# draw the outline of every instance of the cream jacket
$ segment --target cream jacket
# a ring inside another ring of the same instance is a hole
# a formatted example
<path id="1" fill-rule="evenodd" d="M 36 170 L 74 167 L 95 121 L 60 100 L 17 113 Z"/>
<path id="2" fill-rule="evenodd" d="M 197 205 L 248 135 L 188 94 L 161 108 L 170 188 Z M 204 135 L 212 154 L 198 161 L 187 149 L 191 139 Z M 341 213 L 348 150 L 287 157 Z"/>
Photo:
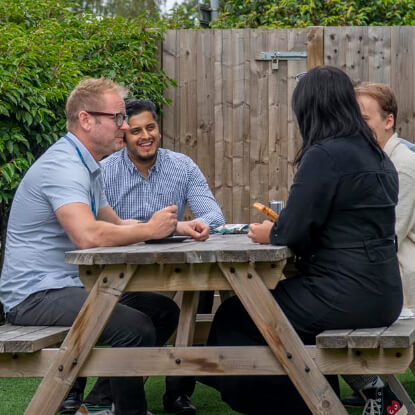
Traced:
<path id="1" fill-rule="evenodd" d="M 404 298 L 404 307 L 415 308 L 415 153 L 410 150 L 403 144 L 395 133 L 387 142 L 384 148 L 385 153 L 390 157 L 398 173 L 399 179 L 399 190 L 398 203 L 396 209 L 396 232 L 398 240 L 398 257 L 402 279 Z"/>

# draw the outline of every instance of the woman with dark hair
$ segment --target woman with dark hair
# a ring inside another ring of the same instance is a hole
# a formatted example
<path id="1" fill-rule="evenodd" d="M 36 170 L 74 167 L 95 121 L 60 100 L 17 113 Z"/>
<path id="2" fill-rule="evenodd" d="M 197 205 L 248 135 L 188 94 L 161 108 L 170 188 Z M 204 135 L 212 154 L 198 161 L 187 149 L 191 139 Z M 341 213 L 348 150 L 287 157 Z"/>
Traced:
<path id="1" fill-rule="evenodd" d="M 261 224 L 251 224 L 248 236 L 255 242 L 289 246 L 296 255 L 297 274 L 280 282 L 271 293 L 305 344 L 315 344 L 315 335 L 327 329 L 378 327 L 389 325 L 398 317 L 402 306 L 402 290 L 394 240 L 395 208 L 398 198 L 398 177 L 393 165 L 380 148 L 361 115 L 351 81 L 345 73 L 335 67 L 316 67 L 302 77 L 294 91 L 292 105 L 304 141 L 296 159 L 298 167 L 286 206 L 276 223 L 266 221 Z M 287 376 L 262 376 L 258 377 L 227 377 L 203 378 L 204 382 L 218 389 L 227 403 L 236 410 L 248 415 L 287 414 L 303 415 L 311 413 Z M 208 345 L 260 345 L 266 343 L 236 296 L 221 304 L 215 316 L 208 341 Z M 331 384 L 336 387 L 337 377 L 327 377 Z"/>

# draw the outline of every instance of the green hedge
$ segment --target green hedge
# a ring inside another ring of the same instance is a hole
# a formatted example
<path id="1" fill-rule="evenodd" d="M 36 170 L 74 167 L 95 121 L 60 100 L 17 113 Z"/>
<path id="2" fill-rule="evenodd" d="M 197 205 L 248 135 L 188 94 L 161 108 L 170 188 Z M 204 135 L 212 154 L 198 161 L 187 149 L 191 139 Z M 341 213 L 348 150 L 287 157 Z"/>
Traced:
<path id="1" fill-rule="evenodd" d="M 33 161 L 65 131 L 64 104 L 69 93 L 83 77 L 110 77 L 128 87 L 132 95 L 150 98 L 160 105 L 165 102 L 163 91 L 171 82 L 159 68 L 158 50 L 165 28 L 162 22 L 151 14 L 144 14 L 134 19 L 126 19 L 122 17 L 99 17 L 80 10 L 79 6 L 66 0 L 0 0 L 0 174 L 1 240 L 3 249 L 8 213 L 14 193 L 23 175 Z M 3 254 L 0 259 L 1 267 Z"/>

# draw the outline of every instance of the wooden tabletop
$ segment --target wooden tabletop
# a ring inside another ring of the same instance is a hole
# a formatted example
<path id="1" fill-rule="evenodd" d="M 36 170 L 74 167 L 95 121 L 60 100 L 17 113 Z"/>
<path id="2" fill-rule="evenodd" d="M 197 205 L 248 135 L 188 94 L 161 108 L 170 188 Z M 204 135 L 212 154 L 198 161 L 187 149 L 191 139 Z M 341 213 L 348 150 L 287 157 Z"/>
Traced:
<path id="1" fill-rule="evenodd" d="M 65 262 L 80 265 L 108 264 L 166 264 L 232 262 L 263 262 L 280 261 L 293 256 L 292 250 L 284 246 L 263 245 L 252 242 L 246 235 L 231 235 L 211 235 L 207 241 L 199 242 L 189 239 L 181 242 L 157 244 L 138 243 L 133 245 L 114 247 L 103 247 L 65 252 Z"/>

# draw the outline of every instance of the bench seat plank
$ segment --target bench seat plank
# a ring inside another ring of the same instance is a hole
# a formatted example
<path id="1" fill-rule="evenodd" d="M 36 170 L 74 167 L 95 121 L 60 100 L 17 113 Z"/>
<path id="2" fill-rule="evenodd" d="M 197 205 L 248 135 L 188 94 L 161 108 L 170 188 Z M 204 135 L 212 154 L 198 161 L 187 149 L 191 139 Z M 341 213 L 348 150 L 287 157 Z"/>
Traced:
<path id="1" fill-rule="evenodd" d="M 7 324 L 8 325 L 1 326 L 2 330 L 0 333 L 0 353 L 11 353 L 24 352 L 31 353 L 42 349 L 45 347 L 52 346 L 62 342 L 69 330 L 69 327 L 51 326 L 15 326 Z"/>
<path id="2" fill-rule="evenodd" d="M 347 340 L 347 344 L 349 348 L 376 348 L 380 347 L 380 337 L 385 331 L 388 327 L 382 327 L 380 328 L 372 328 L 358 329 L 354 330 L 348 335 Z"/>
<path id="3" fill-rule="evenodd" d="M 327 330 L 319 334 L 316 338 L 316 343 L 317 347 L 322 348 L 335 348 L 333 349 L 342 348 L 347 348 L 347 336 L 354 330 L 350 329 L 340 329 L 338 330 Z"/>
<path id="4" fill-rule="evenodd" d="M 385 330 L 380 337 L 380 347 L 386 348 L 405 347 L 409 347 L 414 344 L 415 340 L 415 319 L 401 319 L 403 320 L 398 320 Z"/>
<path id="5" fill-rule="evenodd" d="M 316 345 L 320 348 L 366 348 L 400 348 L 411 347 L 415 341 L 415 319 L 404 319 L 398 320 L 388 327 L 366 329 L 346 330 L 327 330 L 319 334 L 316 338 Z"/>

